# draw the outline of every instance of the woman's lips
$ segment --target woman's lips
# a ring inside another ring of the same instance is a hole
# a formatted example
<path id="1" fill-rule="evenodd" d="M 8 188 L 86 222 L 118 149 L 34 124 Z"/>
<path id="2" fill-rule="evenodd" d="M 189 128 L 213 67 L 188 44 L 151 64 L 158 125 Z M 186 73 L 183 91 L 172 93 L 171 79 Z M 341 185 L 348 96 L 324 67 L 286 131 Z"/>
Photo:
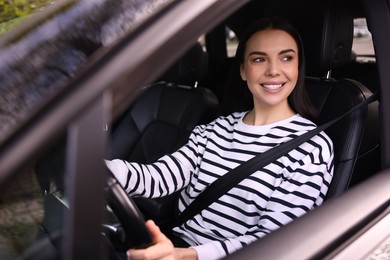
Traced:
<path id="1" fill-rule="evenodd" d="M 283 87 L 284 85 L 284 83 L 262 83 L 264 84 L 259 84 L 264 88 L 270 90 L 277 90 Z"/>

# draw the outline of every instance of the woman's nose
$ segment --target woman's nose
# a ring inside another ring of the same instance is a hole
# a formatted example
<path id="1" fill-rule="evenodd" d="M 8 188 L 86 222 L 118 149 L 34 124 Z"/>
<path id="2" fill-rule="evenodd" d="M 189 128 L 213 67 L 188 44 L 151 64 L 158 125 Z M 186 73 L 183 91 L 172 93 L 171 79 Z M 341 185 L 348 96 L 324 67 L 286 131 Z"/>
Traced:
<path id="1" fill-rule="evenodd" d="M 269 61 L 268 63 L 267 72 L 266 70 L 267 74 L 267 75 L 272 76 L 278 75 L 279 73 L 279 67 L 277 63 L 278 62 L 273 61 Z"/>

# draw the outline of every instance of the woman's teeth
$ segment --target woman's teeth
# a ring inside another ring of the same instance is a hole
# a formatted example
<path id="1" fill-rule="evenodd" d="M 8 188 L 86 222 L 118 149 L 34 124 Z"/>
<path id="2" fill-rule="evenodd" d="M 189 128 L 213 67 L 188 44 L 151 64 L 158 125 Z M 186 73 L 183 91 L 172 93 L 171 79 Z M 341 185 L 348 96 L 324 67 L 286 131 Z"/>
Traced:
<path id="1" fill-rule="evenodd" d="M 270 85 L 272 84 L 262 84 L 262 85 L 264 88 L 273 90 L 281 88 L 283 85 L 281 84 L 273 85 L 275 84 Z"/>

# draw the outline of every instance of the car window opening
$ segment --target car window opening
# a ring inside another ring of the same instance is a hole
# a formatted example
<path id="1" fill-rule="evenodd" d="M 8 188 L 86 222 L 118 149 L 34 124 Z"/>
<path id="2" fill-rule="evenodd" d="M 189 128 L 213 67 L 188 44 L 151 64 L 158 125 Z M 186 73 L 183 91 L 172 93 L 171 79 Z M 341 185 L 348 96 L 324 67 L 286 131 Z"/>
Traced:
<path id="1" fill-rule="evenodd" d="M 368 31 L 367 23 L 365 18 L 355 18 L 354 21 L 354 35 L 352 49 L 353 52 L 356 56 L 356 61 L 362 63 L 375 63 L 376 59 L 375 58 L 375 54 L 373 45 L 372 36 L 369 30 Z"/>

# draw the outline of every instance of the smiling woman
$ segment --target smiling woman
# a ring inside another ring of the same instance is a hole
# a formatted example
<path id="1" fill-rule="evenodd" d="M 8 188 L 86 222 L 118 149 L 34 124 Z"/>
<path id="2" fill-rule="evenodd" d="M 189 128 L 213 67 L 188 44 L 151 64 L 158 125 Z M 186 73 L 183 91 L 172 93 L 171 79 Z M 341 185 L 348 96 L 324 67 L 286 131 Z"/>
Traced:
<path id="1" fill-rule="evenodd" d="M 245 163 L 257 154 L 261 154 L 316 127 L 314 123 L 297 112 L 296 107 L 289 103 L 288 98 L 295 89 L 304 89 L 304 85 L 298 85 L 301 67 L 299 52 L 302 48 L 299 35 L 286 20 L 277 17 L 263 19 L 249 27 L 244 37 L 240 39 L 237 55 L 240 66 L 234 73 L 241 76 L 247 85 L 240 88 L 249 88 L 253 101 L 249 111 L 236 111 L 226 116 L 221 116 L 209 123 L 196 126 L 190 136 L 187 143 L 173 153 L 163 156 L 153 163 L 145 164 L 117 159 L 106 161 L 108 167 L 130 196 L 138 196 L 148 198 L 157 198 L 180 192 L 179 198 L 176 203 L 180 215 L 185 215 L 193 203 L 203 200 L 202 196 L 211 186 L 237 167 Z M 166 243 L 154 226 L 148 226 L 157 244 L 144 250 L 130 250 L 132 256 L 137 255 L 137 259 L 146 259 L 148 254 L 161 253 L 157 259 L 163 259 L 165 252 L 175 254 L 188 253 L 190 259 L 220 259 L 265 236 L 322 204 L 327 192 L 333 176 L 333 143 L 323 131 L 313 138 L 262 168 L 257 168 L 250 171 L 251 175 L 198 211 L 172 229 L 173 236 L 182 239 L 191 247 L 186 249 L 172 248 L 172 243 Z M 302 96 L 296 97 L 295 102 L 302 102 Z M 269 89 L 273 85 L 278 85 L 278 89 Z"/>
<path id="2" fill-rule="evenodd" d="M 317 117 L 318 111 L 314 108 L 304 85 L 305 71 L 305 59 L 303 45 L 301 38 L 296 29 L 289 25 L 284 23 L 284 18 L 276 17 L 269 26 L 270 31 L 256 32 L 257 30 L 267 28 L 268 24 L 266 19 L 252 25 L 247 31 L 247 33 L 241 36 L 240 40 L 245 42 L 248 41 L 248 47 L 243 45 L 239 45 L 237 51 L 230 76 L 227 86 L 230 90 L 225 93 L 224 101 L 222 105 L 223 112 L 226 114 L 236 111 L 243 111 L 251 109 L 256 101 L 253 91 L 257 94 L 258 86 L 264 83 L 255 75 L 248 80 L 247 79 L 248 68 L 252 68 L 256 72 L 260 68 L 271 83 L 276 79 L 280 80 L 283 75 L 279 75 L 285 70 L 281 68 L 288 68 L 287 75 L 284 75 L 283 84 L 275 84 L 282 86 L 290 86 L 290 91 L 286 94 L 288 106 L 301 115 L 312 120 Z M 277 34 L 279 41 L 275 41 L 270 46 L 274 56 L 271 60 L 270 54 L 258 49 L 269 40 L 274 38 L 264 37 L 264 33 Z M 250 88 L 242 87 L 242 80 L 246 81 Z M 234 72 L 240 70 L 240 77 Z M 284 44 L 285 40 L 291 44 L 289 45 Z M 275 48 L 279 47 L 275 55 Z M 252 39 L 256 37 L 256 41 Z M 283 28 L 282 33 L 280 28 Z M 291 75 L 294 78 L 290 79 Z"/>
<path id="3" fill-rule="evenodd" d="M 256 125 L 269 124 L 289 117 L 296 113 L 290 106 L 287 98 L 291 93 L 296 85 L 298 77 L 298 48 L 293 38 L 287 32 L 280 30 L 265 30 L 254 34 L 248 41 L 246 46 L 244 62 L 240 65 L 240 71 L 242 79 L 246 82 L 253 97 L 254 109 L 245 116 L 244 121 L 249 124 Z"/>

